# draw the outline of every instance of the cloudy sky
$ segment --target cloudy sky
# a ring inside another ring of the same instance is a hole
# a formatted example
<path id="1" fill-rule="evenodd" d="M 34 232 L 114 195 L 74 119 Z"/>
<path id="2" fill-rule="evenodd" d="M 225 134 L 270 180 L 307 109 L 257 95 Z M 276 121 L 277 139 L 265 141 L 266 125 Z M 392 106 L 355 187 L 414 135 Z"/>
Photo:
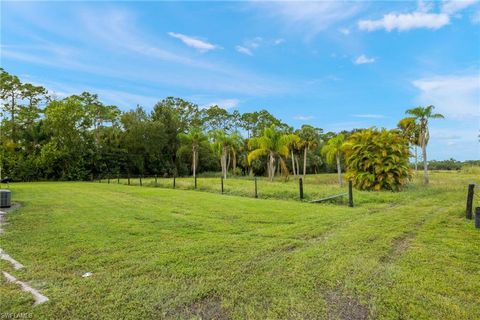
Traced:
<path id="1" fill-rule="evenodd" d="M 204 106 L 215 104 L 245 112 L 265 108 L 284 121 L 296 127 L 306 123 L 331 131 L 373 126 L 392 128 L 403 115 L 405 109 L 432 103 L 447 119 L 431 121 L 430 158 L 480 159 L 479 134 L 480 118 L 480 1 L 462 1 L 328 2 L 128 2 L 1 2 L 1 66 L 24 81 L 43 85 L 60 97 L 86 90 L 97 93 L 104 102 L 115 104 L 125 110 L 141 105 L 150 110 L 155 102 L 167 96 L 179 96 Z"/>

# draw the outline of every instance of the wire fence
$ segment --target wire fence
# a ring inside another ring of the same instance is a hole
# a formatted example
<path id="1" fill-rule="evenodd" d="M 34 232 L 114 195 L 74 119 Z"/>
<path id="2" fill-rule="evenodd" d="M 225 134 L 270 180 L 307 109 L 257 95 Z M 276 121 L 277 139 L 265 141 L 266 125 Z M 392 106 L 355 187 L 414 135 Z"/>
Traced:
<path id="1" fill-rule="evenodd" d="M 180 177 L 172 176 L 168 177 L 135 175 L 106 175 L 98 177 L 93 181 L 100 183 L 117 184 L 145 187 L 154 187 L 185 190 L 192 190 L 203 191 L 222 194 L 265 199 L 299 200 L 313 202 L 326 202 L 340 204 L 348 204 L 353 207 L 353 193 L 350 198 L 348 185 L 340 186 L 337 183 L 335 177 L 328 176 L 327 178 L 309 177 L 305 178 L 299 177 L 292 177 L 287 180 L 277 177 L 273 183 L 264 177 L 240 176 L 229 177 L 225 179 L 221 177 Z"/>

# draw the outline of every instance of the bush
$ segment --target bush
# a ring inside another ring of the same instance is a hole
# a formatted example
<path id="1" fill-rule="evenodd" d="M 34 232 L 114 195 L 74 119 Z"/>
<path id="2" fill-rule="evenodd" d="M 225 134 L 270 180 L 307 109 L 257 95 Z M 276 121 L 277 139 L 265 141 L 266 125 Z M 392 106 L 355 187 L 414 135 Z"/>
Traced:
<path id="1" fill-rule="evenodd" d="M 463 165 L 461 161 L 458 161 L 452 158 L 448 160 L 439 160 L 441 161 L 436 160 L 432 160 L 428 162 L 428 169 L 431 170 L 461 170 Z"/>
<path id="2" fill-rule="evenodd" d="M 345 159 L 347 167 L 346 179 L 352 179 L 354 187 L 361 190 L 386 190 L 399 191 L 408 181 L 411 175 L 409 167 L 409 150 L 408 143 L 397 131 L 384 129 L 379 130 L 373 128 L 361 131 L 352 135 L 344 145 L 345 151 Z"/>

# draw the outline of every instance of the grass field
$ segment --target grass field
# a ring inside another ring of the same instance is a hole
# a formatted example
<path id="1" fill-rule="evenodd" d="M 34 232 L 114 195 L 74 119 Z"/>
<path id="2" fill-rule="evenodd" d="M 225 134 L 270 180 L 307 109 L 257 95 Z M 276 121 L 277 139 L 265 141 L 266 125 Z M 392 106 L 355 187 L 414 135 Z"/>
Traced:
<path id="1" fill-rule="evenodd" d="M 264 177 L 257 177 L 257 194 L 260 199 L 266 199 L 299 200 L 299 194 L 298 178 L 290 177 L 287 182 L 283 178 L 277 177 L 273 183 Z M 304 190 L 305 200 L 310 200 L 322 197 L 329 194 L 347 192 L 346 186 L 340 189 L 335 175 L 326 174 L 324 175 L 310 175 L 305 178 L 304 185 Z M 230 177 L 224 180 L 224 194 L 250 197 L 254 197 L 255 186 L 253 177 Z M 221 177 L 197 177 L 197 190 L 215 193 L 221 193 Z M 173 178 L 158 178 L 155 183 L 155 178 L 150 177 L 142 179 L 142 186 L 150 187 L 173 188 Z M 191 177 L 178 177 L 174 180 L 176 189 L 187 190 L 194 190 L 194 179 Z M 124 178 L 122 179 L 110 179 L 110 183 L 128 184 L 128 180 Z M 139 177 L 130 179 L 130 185 L 139 186 L 140 182 Z M 103 179 L 101 183 L 108 183 L 108 179 Z"/>
<path id="2" fill-rule="evenodd" d="M 338 184 L 337 176 L 334 174 L 322 174 L 320 175 L 307 175 L 303 180 L 304 201 L 309 201 L 324 198 L 333 195 L 344 194 L 348 192 L 348 187 L 345 182 L 341 188 Z M 299 200 L 299 183 L 297 177 L 290 177 L 286 182 L 283 178 L 277 177 L 272 184 L 266 177 L 257 177 L 257 195 L 259 199 Z M 252 198 L 255 194 L 255 186 L 253 177 L 232 177 L 224 180 L 224 195 L 232 195 Z M 355 192 L 355 204 L 375 204 L 387 202 L 391 203 L 398 200 L 399 194 L 391 193 L 359 192 Z M 173 189 L 173 178 L 158 178 L 155 182 L 155 177 L 143 178 L 140 185 L 140 178 L 136 177 L 130 179 L 130 186 L 152 187 Z M 197 191 L 202 191 L 221 194 L 221 177 L 197 177 Z M 195 185 L 193 177 L 177 177 L 175 180 L 175 189 L 186 190 L 195 190 Z M 128 185 L 128 179 L 105 179 L 96 182 L 104 183 Z M 408 196 L 413 192 L 419 188 L 417 183 L 409 185 L 410 194 L 401 194 L 401 196 Z M 336 199 L 332 202 L 346 204 L 348 200 L 348 196 L 344 196 Z M 421 178 L 416 179 L 420 182 Z M 423 189 L 422 185 L 419 189 Z"/>
<path id="3" fill-rule="evenodd" d="M 332 204 L 313 204 L 281 199 L 295 199 L 298 195 L 296 182 L 260 182 L 259 192 L 265 199 L 251 199 L 252 181 L 228 179 L 227 193 L 247 196 L 221 195 L 212 191 L 219 186 L 218 178 L 198 186 L 209 192 L 140 187 L 101 183 L 28 183 L 11 185 L 14 200 L 23 204 L 22 208 L 7 215 L 5 233 L 0 236 L 0 247 L 24 265 L 26 269 L 14 270 L 6 261 L 0 260 L 0 268 L 29 283 L 51 299 L 35 307 L 30 295 L 19 291 L 16 285 L 0 281 L 0 313 L 31 313 L 35 319 L 379 319 L 480 319 L 480 231 L 464 218 L 466 185 L 470 182 L 480 183 L 478 174 L 451 173 L 432 173 L 430 186 L 424 187 L 415 183 L 401 193 L 381 192 L 355 192 L 356 208 Z M 306 192 L 309 197 L 337 193 L 334 174 L 307 177 Z M 82 278 L 84 272 L 93 272 L 92 277 Z"/>

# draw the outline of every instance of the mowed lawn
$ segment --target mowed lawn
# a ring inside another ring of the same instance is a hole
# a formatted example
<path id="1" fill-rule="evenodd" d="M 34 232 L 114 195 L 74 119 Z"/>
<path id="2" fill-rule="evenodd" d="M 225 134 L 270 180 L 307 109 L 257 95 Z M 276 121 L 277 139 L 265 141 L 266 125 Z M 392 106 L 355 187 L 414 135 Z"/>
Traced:
<path id="1" fill-rule="evenodd" d="M 15 270 L 5 261 L 0 261 L 0 268 L 29 283 L 51 299 L 45 303 L 34 307 L 31 295 L 19 291 L 16 285 L 0 281 L 0 312 L 32 313 L 34 319 L 363 319 L 480 319 L 480 230 L 474 228 L 473 222 L 465 220 L 466 185 L 480 178 L 470 173 L 432 173 L 430 187 L 414 184 L 404 192 L 354 193 L 359 205 L 354 208 L 331 204 L 314 204 L 274 199 L 266 200 L 196 191 L 140 187 L 101 183 L 29 183 L 12 185 L 13 198 L 24 207 L 7 215 L 4 235 L 0 235 L 0 247 L 24 265 L 25 269 Z M 81 278 L 85 272 L 93 272 L 91 277 Z"/>

